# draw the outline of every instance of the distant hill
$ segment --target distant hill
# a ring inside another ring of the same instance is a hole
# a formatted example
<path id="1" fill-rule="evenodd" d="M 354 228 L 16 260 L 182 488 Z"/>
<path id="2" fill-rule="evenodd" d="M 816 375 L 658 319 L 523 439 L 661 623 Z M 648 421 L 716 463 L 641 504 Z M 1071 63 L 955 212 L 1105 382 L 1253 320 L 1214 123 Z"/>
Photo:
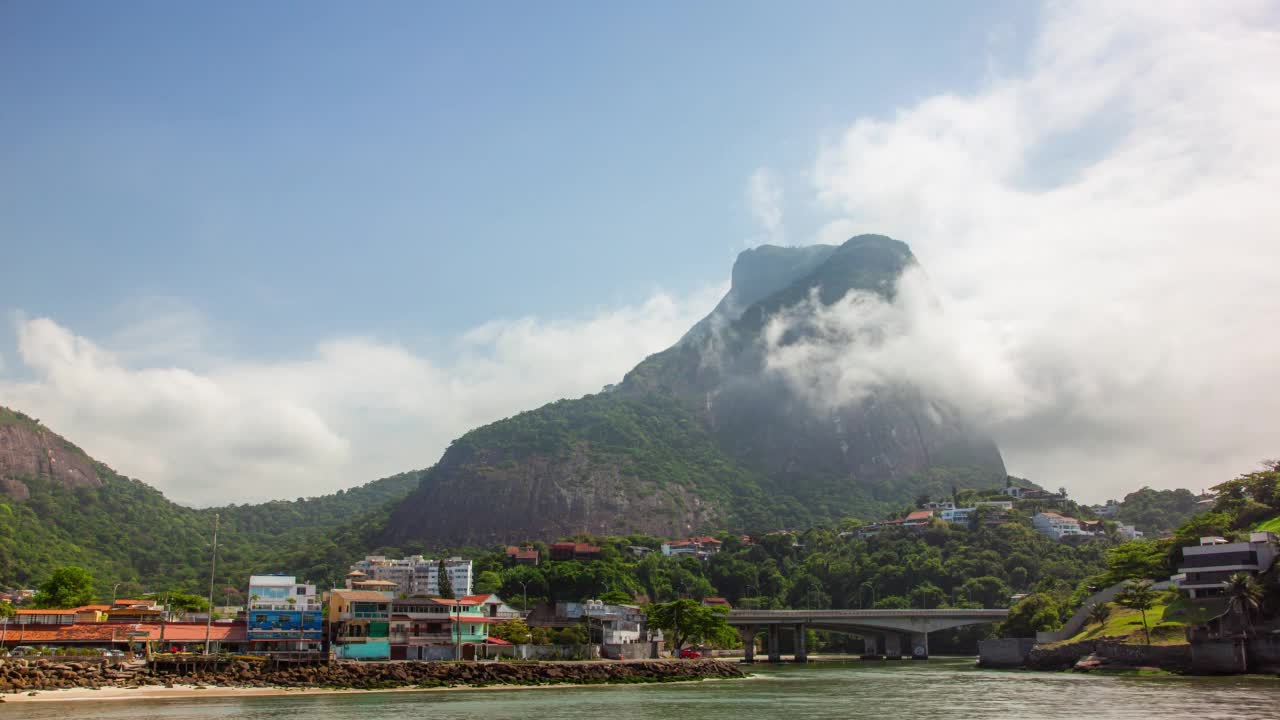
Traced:
<path id="1" fill-rule="evenodd" d="M 250 572 L 286 571 L 321 576 L 343 565 L 364 550 L 353 536 L 344 536 L 342 527 L 383 522 L 385 507 L 404 496 L 419 482 L 420 472 L 404 473 L 323 497 L 196 510 L 173 503 L 147 484 L 122 476 L 33 419 L 16 410 L 0 407 L 0 587 L 31 586 L 60 565 L 77 564 L 87 568 L 103 581 L 119 579 L 139 589 L 199 588 L 208 583 L 209 544 L 214 512 L 221 516 L 219 576 L 239 586 Z"/>
<path id="2" fill-rule="evenodd" d="M 734 265 L 732 288 L 711 314 L 692 328 L 676 345 L 644 360 L 615 387 L 583 398 L 559 401 L 474 430 L 455 441 L 414 492 L 392 509 L 387 526 L 369 538 L 379 544 L 479 544 L 532 538 L 549 539 L 580 532 L 601 534 L 639 532 L 668 536 L 712 528 L 770 529 L 846 516 L 876 517 L 924 493 L 947 494 L 953 485 L 996 488 L 1007 476 L 995 442 L 970 425 L 959 410 L 910 386 L 877 386 L 866 398 L 819 412 L 766 364 L 764 334 L 770 320 L 783 311 L 804 313 L 809 301 L 826 308 L 856 290 L 892 300 L 901 274 L 917 262 L 906 244 L 883 236 L 863 234 L 839 246 L 792 248 L 767 246 L 742 253 Z M 785 343 L 804 339 L 801 325 Z"/>

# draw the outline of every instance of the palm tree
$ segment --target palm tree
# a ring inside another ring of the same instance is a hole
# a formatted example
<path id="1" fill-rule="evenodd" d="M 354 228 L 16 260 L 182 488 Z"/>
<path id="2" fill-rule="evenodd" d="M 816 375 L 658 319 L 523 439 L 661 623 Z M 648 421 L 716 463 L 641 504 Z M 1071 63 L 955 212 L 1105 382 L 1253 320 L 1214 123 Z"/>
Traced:
<path id="1" fill-rule="evenodd" d="M 1095 603 L 1089 608 L 1087 616 L 1088 622 L 1098 624 L 1100 627 L 1105 624 L 1111 613 L 1111 607 L 1105 603 Z"/>
<path id="2" fill-rule="evenodd" d="M 1263 597 L 1263 590 L 1255 578 L 1244 572 L 1238 572 L 1229 578 L 1224 589 L 1224 594 L 1229 600 L 1229 609 L 1234 613 L 1242 617 L 1245 630 L 1247 635 L 1252 629 L 1251 622 L 1253 613 L 1260 607 Z"/>
<path id="3" fill-rule="evenodd" d="M 1150 637 L 1146 614 L 1146 611 L 1150 609 L 1155 605 L 1158 598 L 1158 593 L 1152 590 L 1148 581 L 1131 581 L 1116 595 L 1116 602 L 1126 607 L 1140 611 L 1146 644 L 1150 645 Z"/>

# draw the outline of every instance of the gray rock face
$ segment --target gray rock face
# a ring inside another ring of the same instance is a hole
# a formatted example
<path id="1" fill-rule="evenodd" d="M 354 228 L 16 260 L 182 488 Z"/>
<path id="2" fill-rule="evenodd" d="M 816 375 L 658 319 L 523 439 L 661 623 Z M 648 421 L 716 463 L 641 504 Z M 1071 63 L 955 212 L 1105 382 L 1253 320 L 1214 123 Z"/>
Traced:
<path id="1" fill-rule="evenodd" d="M 0 408 L 0 492 L 17 501 L 25 500 L 29 495 L 29 490 L 24 480 L 32 478 L 48 479 L 66 487 L 100 486 L 102 482 L 93 469 L 92 461 L 80 450 L 57 434 L 4 408 Z"/>

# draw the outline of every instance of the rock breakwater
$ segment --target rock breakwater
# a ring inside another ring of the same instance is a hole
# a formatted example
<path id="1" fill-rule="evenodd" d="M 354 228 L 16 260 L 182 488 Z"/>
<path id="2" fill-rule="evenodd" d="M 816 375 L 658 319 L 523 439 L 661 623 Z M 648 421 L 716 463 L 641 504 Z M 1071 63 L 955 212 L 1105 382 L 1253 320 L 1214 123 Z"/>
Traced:
<path id="1" fill-rule="evenodd" d="M 647 683 L 745 677 L 738 665 L 717 660 L 663 660 L 616 662 L 398 662 L 376 663 L 336 662 L 306 665 L 279 665 L 247 659 L 218 663 L 165 666 L 106 666 L 95 663 L 53 663 L 36 660 L 0 661 L 0 694 L 78 688 L 118 688 L 177 685 L 270 688 L 311 688 L 376 690 L 410 688 L 479 687 L 501 685 Z"/>

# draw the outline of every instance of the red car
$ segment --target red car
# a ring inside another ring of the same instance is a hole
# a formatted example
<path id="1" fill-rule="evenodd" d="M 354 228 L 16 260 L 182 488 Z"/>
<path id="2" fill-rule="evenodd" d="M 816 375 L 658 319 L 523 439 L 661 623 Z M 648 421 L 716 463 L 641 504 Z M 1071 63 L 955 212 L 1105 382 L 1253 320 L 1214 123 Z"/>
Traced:
<path id="1" fill-rule="evenodd" d="M 682 659 L 696 659 L 701 658 L 701 653 L 691 648 L 684 648 L 678 653 L 678 657 Z"/>

